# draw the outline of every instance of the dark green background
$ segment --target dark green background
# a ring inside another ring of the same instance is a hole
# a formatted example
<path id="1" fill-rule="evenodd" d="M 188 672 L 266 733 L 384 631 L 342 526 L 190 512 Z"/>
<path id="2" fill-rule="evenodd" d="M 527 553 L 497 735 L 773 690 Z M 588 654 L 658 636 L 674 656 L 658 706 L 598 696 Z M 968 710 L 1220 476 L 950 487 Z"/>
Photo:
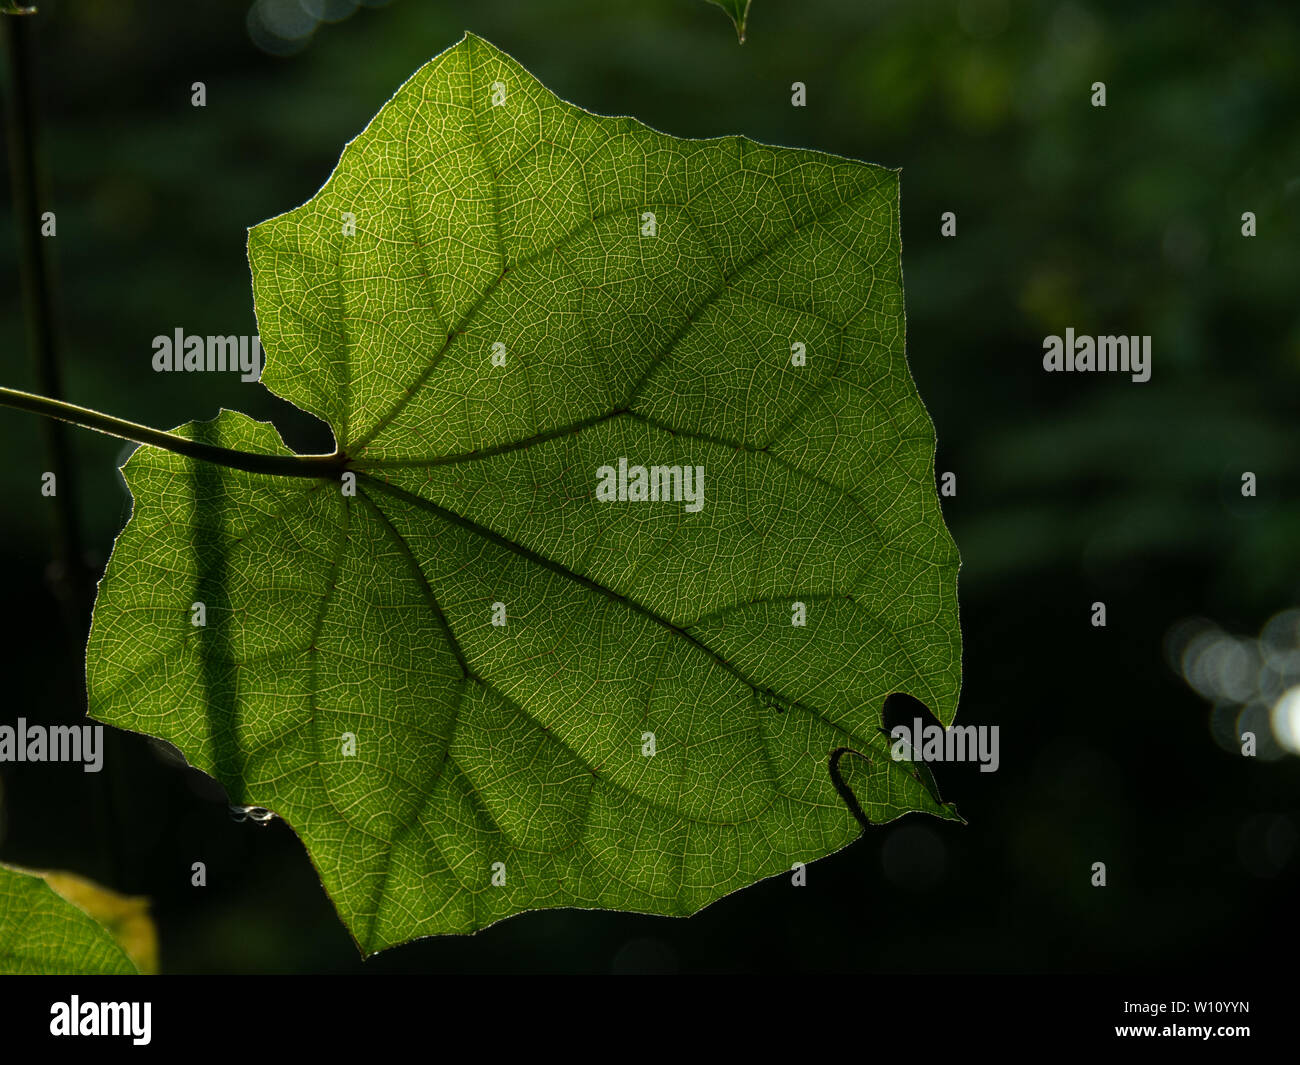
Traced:
<path id="1" fill-rule="evenodd" d="M 236 376 L 154 374 L 150 341 L 158 333 L 255 333 L 244 230 L 311 197 L 343 147 L 417 66 L 473 30 L 512 54 L 557 94 L 601 114 L 630 114 L 679 137 L 735 134 L 901 166 L 909 363 L 939 432 L 938 470 L 957 472 L 959 493 L 943 507 L 961 552 L 965 679 L 959 723 L 1001 725 L 1001 770 L 937 766 L 939 785 L 970 822 L 965 828 L 909 817 L 812 866 L 803 890 L 781 876 L 721 901 L 689 921 L 569 910 L 521 915 L 477 935 L 426 940 L 377 956 L 366 970 L 1174 971 L 1256 965 L 1294 928 L 1300 788 L 1295 756 L 1241 759 L 1213 739 L 1208 705 L 1166 661 L 1166 632 L 1196 614 L 1246 636 L 1300 599 L 1296 392 L 1300 379 L 1300 17 L 1291 3 L 754 0 L 748 43 L 740 48 L 722 12 L 700 0 L 399 0 L 320 27 L 292 56 L 271 56 L 249 37 L 246 2 L 49 2 L 36 18 L 47 191 L 59 221 L 52 252 L 65 379 L 69 399 L 162 428 L 213 416 L 223 406 L 272 420 L 299 450 L 325 450 L 329 437 L 305 415 Z M 98 778 L 71 766 L 0 766 L 6 798 L 0 858 L 72 869 L 155 901 L 165 971 L 343 971 L 363 966 L 288 827 L 232 822 L 219 787 L 162 759 L 142 737 L 119 735 Z M 38 418 L 0 408 L 0 553 L 6 635 L 0 720 L 76 720 L 83 712 L 81 634 L 65 623 L 49 577 L 55 511 L 38 491 L 45 460 Z M 131 506 L 119 474 L 120 442 L 76 431 L 79 522 L 96 578 Z M 1153 380 L 1042 373 L 1042 337 L 1065 330 L 1153 336 Z M 33 388 L 18 292 L 18 261 L 7 177 L 0 224 L 0 384 Z M 1243 470 L 1258 474 L 1258 498 L 1239 497 Z M 957 212 L 958 237 L 940 238 L 940 213 Z M 194 860 L 207 862 L 209 887 L 188 886 Z M 790 107 L 791 82 L 807 83 L 808 107 Z M 1240 236 L 1242 211 L 1257 212 L 1259 236 Z M 1107 862 L 1109 886 L 1090 887 L 1090 865 Z M 1107 602 L 1109 626 L 1089 625 L 1093 601 Z M 1108 107 L 1090 107 L 1091 83 L 1107 83 Z M 207 108 L 190 106 L 190 84 L 206 82 Z"/>

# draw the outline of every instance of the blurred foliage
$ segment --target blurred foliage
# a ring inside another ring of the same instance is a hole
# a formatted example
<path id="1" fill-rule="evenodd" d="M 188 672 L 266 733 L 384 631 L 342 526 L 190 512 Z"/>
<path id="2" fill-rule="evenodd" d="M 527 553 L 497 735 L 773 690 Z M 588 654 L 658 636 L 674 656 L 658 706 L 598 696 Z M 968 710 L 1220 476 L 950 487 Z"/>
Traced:
<path id="1" fill-rule="evenodd" d="M 93 918 L 108 931 L 141 973 L 156 974 L 158 966 L 158 948 L 156 930 L 149 916 L 147 898 L 121 895 L 84 878 L 69 873 L 46 872 L 41 874 L 49 887 L 57 894 Z"/>
<path id="2" fill-rule="evenodd" d="M 46 161 L 59 235 L 53 243 L 70 399 L 166 428 L 231 407 L 274 421 L 298 450 L 327 449 L 323 428 L 254 384 L 150 370 L 151 337 L 180 326 L 193 333 L 254 332 L 244 229 L 311 197 L 348 141 L 408 75 L 470 28 L 511 53 L 561 96 L 599 113 L 629 114 L 676 136 L 744 135 L 901 167 L 909 362 L 939 431 L 938 468 L 959 475 L 944 511 L 961 551 L 966 679 L 959 722 L 1002 724 L 1003 767 L 994 775 L 941 765 L 938 782 L 972 824 L 918 829 L 911 818 L 812 868 L 807 890 L 778 879 L 723 901 L 688 923 L 574 912 L 526 915 L 470 939 L 425 941 L 377 958 L 369 968 L 650 968 L 1105 969 L 1206 966 L 1251 959 L 1296 888 L 1297 759 L 1258 764 L 1226 753 L 1213 738 L 1206 706 L 1161 659 L 1165 630 L 1189 614 L 1247 633 L 1300 599 L 1300 489 L 1295 430 L 1300 341 L 1295 282 L 1300 273 L 1300 25 L 1292 3 L 950 0 L 816 0 L 755 5 L 741 49 L 699 0 L 550 0 L 397 0 L 383 7 L 325 0 L 48 2 L 40 10 Z M 163 969 L 330 969 L 358 964 L 296 841 L 283 825 L 231 824 L 219 793 L 136 737 L 122 736 L 101 782 L 3 767 L 13 802 L 5 856 L 75 857 L 89 876 L 157 899 Z M 60 640 L 43 577 L 50 532 L 38 492 L 41 441 L 33 417 L 0 411 L 8 614 L 25 620 L 6 648 L 16 705 L 73 720 L 80 712 L 80 642 Z M 1041 340 L 1072 325 L 1081 333 L 1152 335 L 1153 379 L 1042 373 Z M 128 511 L 116 441 L 78 433 L 86 536 L 101 564 Z M 4 383 L 30 386 L 17 298 L 12 217 L 0 213 L 5 312 L 0 320 Z M 201 900 L 188 885 L 189 855 L 201 851 L 218 874 Z M 1110 887 L 1088 886 L 1092 861 L 1109 861 Z M 1092 601 L 1109 603 L 1108 629 L 1087 625 Z M 1257 473 L 1259 497 L 1241 499 L 1240 474 Z M 1107 83 L 1107 107 L 1089 106 L 1092 82 Z M 791 82 L 807 84 L 807 107 L 790 107 Z M 939 236 L 943 211 L 957 213 L 957 237 Z M 1258 237 L 1241 236 L 1242 211 L 1257 215 Z M 207 107 L 190 106 L 193 82 L 206 82 Z"/>

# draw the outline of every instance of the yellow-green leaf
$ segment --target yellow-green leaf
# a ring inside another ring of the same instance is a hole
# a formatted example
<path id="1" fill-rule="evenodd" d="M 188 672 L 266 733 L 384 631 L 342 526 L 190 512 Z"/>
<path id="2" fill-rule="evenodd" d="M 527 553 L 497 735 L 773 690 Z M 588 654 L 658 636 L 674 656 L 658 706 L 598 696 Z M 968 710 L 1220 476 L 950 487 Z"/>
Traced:
<path id="1" fill-rule="evenodd" d="M 828 770 L 836 748 L 862 753 L 841 763 L 844 781 L 873 823 L 918 810 L 953 818 L 878 731 L 885 696 L 908 691 L 950 724 L 961 684 L 955 548 L 943 524 L 933 481 L 934 431 L 905 365 L 897 170 L 734 138 L 691 142 L 564 103 L 491 44 L 470 35 L 416 72 L 344 152 L 331 178 L 307 204 L 253 228 L 248 244 L 269 389 L 328 422 L 350 467 L 342 482 L 241 472 L 142 447 L 123 468 L 136 504 L 100 587 L 86 665 L 94 718 L 170 740 L 241 803 L 271 808 L 300 834 L 345 924 L 367 952 L 427 934 L 471 931 L 523 910 L 566 905 L 688 915 L 731 891 L 843 848 L 862 830 Z M 184 433 L 244 451 L 287 454 L 273 427 L 227 412 Z M 633 466 L 661 467 L 660 500 L 601 498 Z"/>

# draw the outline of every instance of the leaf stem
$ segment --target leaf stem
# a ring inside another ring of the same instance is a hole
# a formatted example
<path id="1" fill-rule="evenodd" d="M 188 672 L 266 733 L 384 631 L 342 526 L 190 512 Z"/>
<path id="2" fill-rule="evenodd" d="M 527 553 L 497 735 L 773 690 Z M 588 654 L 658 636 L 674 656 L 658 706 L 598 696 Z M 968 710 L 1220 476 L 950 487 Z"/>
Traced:
<path id="1" fill-rule="evenodd" d="M 240 451 L 189 439 L 171 432 L 162 431 L 59 400 L 0 386 L 0 405 L 31 412 L 120 438 L 156 447 L 202 461 L 249 472 L 285 476 L 332 478 L 341 475 L 348 463 L 348 457 L 341 452 L 313 455 L 275 455 Z"/>

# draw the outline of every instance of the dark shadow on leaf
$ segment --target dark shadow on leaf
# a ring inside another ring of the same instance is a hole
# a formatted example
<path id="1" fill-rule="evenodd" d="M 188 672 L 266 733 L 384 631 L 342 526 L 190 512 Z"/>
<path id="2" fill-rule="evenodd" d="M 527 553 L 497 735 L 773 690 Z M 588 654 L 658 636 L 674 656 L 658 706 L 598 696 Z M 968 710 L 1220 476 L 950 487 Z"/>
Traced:
<path id="1" fill-rule="evenodd" d="M 852 790 L 844 779 L 839 768 L 839 763 L 842 757 L 848 753 L 870 763 L 870 757 L 852 748 L 840 747 L 833 750 L 829 756 L 828 769 L 833 785 L 839 795 L 855 818 L 864 829 L 871 829 L 872 823 L 862 808 Z"/>
<path id="2" fill-rule="evenodd" d="M 237 678 L 230 627 L 233 620 L 228 585 L 228 527 L 229 505 L 220 468 L 208 462 L 191 462 L 190 474 L 194 505 L 196 580 L 193 601 L 205 604 L 206 624 L 198 630 L 198 653 L 214 761 L 213 774 L 226 788 L 230 803 L 244 802 L 244 760 L 238 744 Z M 195 423 L 196 437 L 204 442 L 224 446 L 215 422 Z"/>

